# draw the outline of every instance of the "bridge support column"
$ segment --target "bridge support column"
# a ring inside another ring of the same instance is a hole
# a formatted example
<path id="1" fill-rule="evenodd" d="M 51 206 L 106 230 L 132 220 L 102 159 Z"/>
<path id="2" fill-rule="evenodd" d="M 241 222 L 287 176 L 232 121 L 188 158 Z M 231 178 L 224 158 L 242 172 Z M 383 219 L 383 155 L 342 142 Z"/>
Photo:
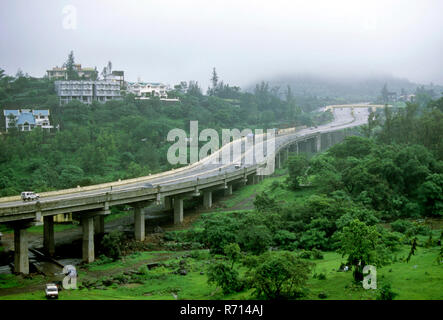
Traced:
<path id="1" fill-rule="evenodd" d="M 318 134 L 315 139 L 316 147 L 316 152 L 321 152 L 321 134 Z"/>
<path id="2" fill-rule="evenodd" d="M 183 221 L 183 198 L 174 197 L 174 224 L 181 224 Z"/>
<path id="3" fill-rule="evenodd" d="M 296 153 L 298 156 L 299 152 L 299 144 L 297 141 L 295 145 L 296 145 Z"/>
<path id="4" fill-rule="evenodd" d="M 204 191 L 203 196 L 203 205 L 205 209 L 208 209 L 212 207 L 212 192 L 210 191 Z"/>
<path id="5" fill-rule="evenodd" d="M 98 215 L 94 217 L 94 230 L 95 234 L 99 235 L 103 235 L 105 232 L 105 228 L 104 215 Z"/>
<path id="6" fill-rule="evenodd" d="M 254 174 L 253 177 L 253 184 L 258 184 L 260 181 L 260 176 L 259 176 L 256 174 Z"/>
<path id="7" fill-rule="evenodd" d="M 89 263 L 93 262 L 95 258 L 94 249 L 94 220 L 93 216 L 86 216 L 81 218 L 82 224 L 83 233 L 82 240 L 82 253 L 83 261 L 87 263 Z"/>
<path id="8" fill-rule="evenodd" d="M 14 272 L 17 273 L 29 274 L 29 266 L 28 247 L 27 226 L 19 223 L 14 225 Z"/>
<path id="9" fill-rule="evenodd" d="M 138 206 L 134 206 L 134 213 L 135 235 L 134 233 L 136 241 L 144 241 L 145 239 L 145 216 L 141 206 L 137 205 Z"/>
<path id="10" fill-rule="evenodd" d="M 248 176 L 247 179 L 247 185 L 253 185 L 254 183 L 254 175 L 256 174 L 252 174 Z"/>
<path id="11" fill-rule="evenodd" d="M 279 152 L 278 151 L 275 155 L 275 169 L 280 169 L 281 167 L 281 156 Z"/>
<path id="12" fill-rule="evenodd" d="M 44 236 L 43 241 L 44 251 L 51 256 L 53 256 L 55 252 L 55 248 L 54 227 L 54 217 L 52 216 L 44 216 L 43 218 Z"/>
<path id="13" fill-rule="evenodd" d="M 227 185 L 227 189 L 225 189 L 224 194 L 225 196 L 229 196 L 233 194 L 233 188 L 232 184 L 228 184 L 230 185 Z"/>
<path id="14" fill-rule="evenodd" d="M 172 202 L 172 198 L 173 197 L 167 196 L 163 198 L 164 200 L 164 209 L 167 210 L 171 210 L 173 206 Z"/>

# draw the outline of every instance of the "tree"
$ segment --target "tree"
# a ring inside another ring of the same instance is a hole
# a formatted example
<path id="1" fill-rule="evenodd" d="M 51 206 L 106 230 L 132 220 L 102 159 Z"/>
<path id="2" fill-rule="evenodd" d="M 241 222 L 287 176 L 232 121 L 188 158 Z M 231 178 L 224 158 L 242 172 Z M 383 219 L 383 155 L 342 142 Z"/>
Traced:
<path id="1" fill-rule="evenodd" d="M 413 254 L 414 256 L 417 249 L 418 243 L 418 239 L 419 238 L 415 237 L 411 240 L 411 245 L 410 252 L 409 252 L 407 257 L 405 261 L 406 261 L 408 264 Z"/>
<path id="2" fill-rule="evenodd" d="M 224 261 L 220 261 L 212 264 L 208 267 L 207 276 L 208 274 L 208 284 L 214 284 L 220 287 L 224 294 L 229 294 L 235 292 L 241 291 L 243 288 L 243 284 L 239 277 L 238 271 L 231 267 Z"/>
<path id="3" fill-rule="evenodd" d="M 77 71 L 75 69 L 75 60 L 73 51 L 71 51 L 68 56 L 68 58 L 66 62 L 65 61 L 65 65 L 67 72 L 67 76 L 68 80 L 75 80 L 79 78 Z"/>
<path id="4" fill-rule="evenodd" d="M 200 87 L 199 86 L 197 81 L 192 81 L 192 79 L 189 83 L 187 93 L 190 95 L 199 97 L 202 96 L 202 91 Z"/>
<path id="5" fill-rule="evenodd" d="M 298 155 L 294 156 L 290 156 L 288 159 L 289 183 L 290 188 L 294 190 L 300 189 L 300 184 L 299 179 L 305 174 L 308 167 L 309 162 L 306 156 L 307 155 Z"/>
<path id="6" fill-rule="evenodd" d="M 231 244 L 226 245 L 224 249 L 224 252 L 227 257 L 231 262 L 231 268 L 233 268 L 235 263 L 238 261 L 241 255 L 241 251 L 239 245 L 235 243 L 231 243 Z"/>
<path id="7" fill-rule="evenodd" d="M 254 288 L 254 294 L 257 298 L 272 299 L 292 299 L 300 296 L 309 277 L 311 270 L 312 264 L 297 257 L 294 253 L 285 251 L 279 252 L 268 252 L 258 257 L 256 265 L 251 267 L 247 274 L 249 277 L 249 287 Z"/>
<path id="8" fill-rule="evenodd" d="M 218 78 L 219 80 L 216 70 L 214 66 L 212 73 L 212 76 L 210 80 L 211 80 L 212 84 L 212 88 L 210 90 L 210 95 L 215 95 L 218 83 Z"/>
<path id="9" fill-rule="evenodd" d="M 355 281 L 359 281 L 363 280 L 363 270 L 364 266 L 376 263 L 376 247 L 380 235 L 377 231 L 375 226 L 368 226 L 364 223 L 356 219 L 349 224 L 350 225 L 344 227 L 339 237 L 340 241 L 340 247 L 339 252 L 344 255 L 348 255 L 347 262 L 349 264 L 354 268 L 353 276 Z"/>
<path id="10" fill-rule="evenodd" d="M 230 265 L 224 261 L 220 261 L 213 264 L 209 266 L 208 271 L 208 284 L 215 284 L 221 287 L 224 294 L 228 294 L 234 292 L 241 291 L 243 288 L 243 282 L 240 278 L 237 270 L 235 270 L 234 265 L 239 259 L 241 255 L 240 247 L 235 243 L 230 243 L 224 247 L 224 253 L 228 259 L 231 263 Z"/>

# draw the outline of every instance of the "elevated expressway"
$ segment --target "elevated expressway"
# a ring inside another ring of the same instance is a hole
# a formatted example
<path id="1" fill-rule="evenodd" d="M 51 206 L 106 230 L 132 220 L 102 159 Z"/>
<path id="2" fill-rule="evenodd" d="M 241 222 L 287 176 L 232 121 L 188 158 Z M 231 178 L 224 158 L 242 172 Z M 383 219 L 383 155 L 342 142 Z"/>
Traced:
<path id="1" fill-rule="evenodd" d="M 29 273 L 28 247 L 26 229 L 30 226 L 43 222 L 44 226 L 44 247 L 47 253 L 54 254 L 55 247 L 54 238 L 54 215 L 68 213 L 72 213 L 81 223 L 83 230 L 83 260 L 88 263 L 94 261 L 94 233 L 104 233 L 104 216 L 110 213 L 110 206 L 126 204 L 134 207 L 135 238 L 142 241 L 145 237 L 145 214 L 143 209 L 152 202 L 163 203 L 165 210 L 174 210 L 174 223 L 178 224 L 183 221 L 183 198 L 203 195 L 203 205 L 207 208 L 212 207 L 212 191 L 223 188 L 227 195 L 232 194 L 234 183 L 256 183 L 265 177 L 260 170 L 267 164 L 263 161 L 259 163 L 254 159 L 251 163 L 245 163 L 246 156 L 253 150 L 246 141 L 246 137 L 229 143 L 216 152 L 192 165 L 150 176 L 104 184 L 43 193 L 39 201 L 24 202 L 18 197 L 0 198 L 0 223 L 5 223 L 14 227 L 14 264 L 16 272 Z M 369 112 L 367 108 L 331 108 L 335 119 L 330 123 L 313 128 L 308 128 L 297 131 L 288 130 L 275 136 L 275 152 L 267 154 L 265 134 L 262 143 L 265 157 L 272 160 L 268 166 L 279 168 L 287 156 L 289 151 L 300 152 L 318 152 L 342 140 L 346 130 L 366 123 Z M 224 164 L 216 161 L 226 149 L 241 147 L 241 156 Z M 235 166 L 241 161 L 240 169 Z M 255 148 L 260 147 L 260 143 L 256 143 Z"/>

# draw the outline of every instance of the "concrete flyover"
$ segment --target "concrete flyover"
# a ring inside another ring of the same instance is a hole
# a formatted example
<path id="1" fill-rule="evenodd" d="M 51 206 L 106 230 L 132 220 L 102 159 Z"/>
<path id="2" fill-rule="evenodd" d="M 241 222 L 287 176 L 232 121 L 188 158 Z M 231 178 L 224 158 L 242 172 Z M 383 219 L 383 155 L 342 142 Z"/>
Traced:
<path id="1" fill-rule="evenodd" d="M 265 162 L 245 164 L 244 159 L 247 154 L 253 151 L 246 142 L 246 137 L 229 143 L 213 154 L 189 166 L 150 176 L 98 185 L 43 193 L 39 201 L 23 202 L 17 197 L 0 198 L 0 223 L 8 224 L 14 229 L 14 264 L 15 272 L 29 274 L 28 247 L 26 229 L 32 225 L 44 223 L 44 249 L 49 254 L 55 254 L 53 216 L 58 214 L 73 213 L 74 218 L 81 221 L 83 232 L 83 260 L 89 263 L 94 261 L 94 233 L 104 233 L 104 217 L 110 213 L 110 207 L 123 204 L 134 207 L 135 239 L 143 241 L 145 237 L 145 217 L 142 209 L 153 202 L 163 203 L 165 210 L 173 211 L 174 223 L 178 224 L 183 221 L 183 199 L 203 195 L 203 206 L 209 209 L 212 205 L 212 191 L 222 189 L 228 195 L 233 193 L 232 184 L 237 183 L 257 183 L 266 176 L 259 176 Z M 275 167 L 279 168 L 288 156 L 288 152 L 319 152 L 342 140 L 347 129 L 367 123 L 368 108 L 351 109 L 347 108 L 333 108 L 334 120 L 330 123 L 313 128 L 307 128 L 294 132 L 289 130 L 275 136 L 275 153 L 267 155 L 264 147 L 266 157 L 275 159 Z M 214 158 L 218 158 L 226 148 L 233 148 L 239 145 L 242 151 L 241 159 L 233 159 L 228 163 L 213 163 Z M 243 161 L 241 168 L 236 168 L 236 163 Z M 266 135 L 264 141 L 262 147 L 266 145 Z"/>

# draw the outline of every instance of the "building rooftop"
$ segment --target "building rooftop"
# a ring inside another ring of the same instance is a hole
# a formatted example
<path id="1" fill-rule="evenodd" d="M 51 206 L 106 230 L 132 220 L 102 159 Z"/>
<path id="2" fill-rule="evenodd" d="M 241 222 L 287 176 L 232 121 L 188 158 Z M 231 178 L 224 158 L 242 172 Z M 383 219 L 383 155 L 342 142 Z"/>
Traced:
<path id="1" fill-rule="evenodd" d="M 49 110 L 33 110 L 33 115 L 48 116 L 49 116 Z"/>
<path id="2" fill-rule="evenodd" d="M 19 110 L 4 110 L 4 116 L 6 117 L 10 115 L 11 114 L 15 115 L 13 116 L 18 116 L 19 114 Z"/>
<path id="3" fill-rule="evenodd" d="M 26 123 L 31 124 L 35 124 L 35 119 L 33 114 L 29 112 L 22 112 L 19 116 L 18 118 L 17 125 L 22 125 Z"/>

